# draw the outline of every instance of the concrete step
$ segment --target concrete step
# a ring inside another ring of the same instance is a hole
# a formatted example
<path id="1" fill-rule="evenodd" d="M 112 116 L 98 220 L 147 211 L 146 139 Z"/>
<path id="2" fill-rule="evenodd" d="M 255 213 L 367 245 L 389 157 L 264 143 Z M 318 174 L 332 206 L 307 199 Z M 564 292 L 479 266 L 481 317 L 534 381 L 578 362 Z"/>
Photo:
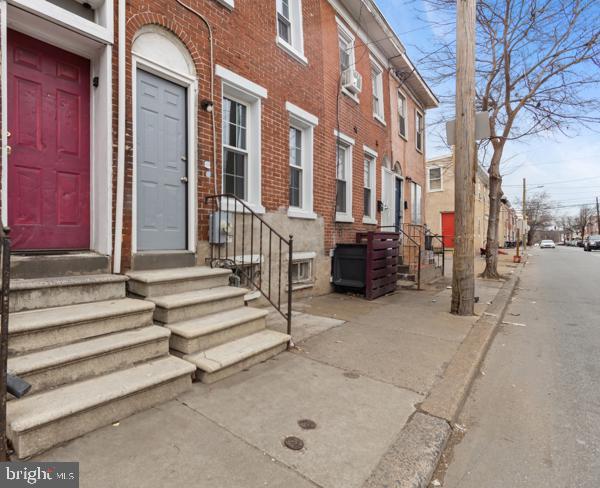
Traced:
<path id="1" fill-rule="evenodd" d="M 29 279 L 16 279 L 10 281 L 10 311 L 13 312 L 54 307 L 121 298 L 125 297 L 125 284 L 128 278 L 122 275 L 106 274 L 90 275 Z"/>
<path id="2" fill-rule="evenodd" d="M 226 286 L 156 297 L 150 297 L 147 299 L 156 305 L 154 316 L 155 320 L 165 324 L 188 320 L 202 316 L 236 308 L 243 306 L 243 297 L 248 290 L 241 288 Z"/>
<path id="3" fill-rule="evenodd" d="M 266 328 L 267 310 L 248 307 L 242 307 L 217 313 L 190 320 L 165 325 L 171 330 L 170 348 L 184 354 L 189 354 L 208 349 L 240 338 Z"/>
<path id="4" fill-rule="evenodd" d="M 46 255 L 37 255 L 11 254 L 11 279 L 28 279 L 77 275 L 106 274 L 110 272 L 110 260 L 108 256 L 103 255 L 92 252 L 71 252 L 67 253 Z"/>
<path id="5" fill-rule="evenodd" d="M 407 273 L 398 273 L 398 280 L 407 281 L 416 281 L 416 276 L 415 274 Z"/>
<path id="6" fill-rule="evenodd" d="M 35 393 L 121 369 L 126 369 L 144 361 L 169 355 L 169 330 L 159 326 L 150 326 L 102 336 L 76 343 L 14 357 L 8 360 L 8 371 L 20 377 L 31 384 L 32 388 L 28 394 Z"/>
<path id="7" fill-rule="evenodd" d="M 14 355 L 69 344 L 89 338 L 140 327 L 152 325 L 152 317 L 154 310 L 154 304 L 147 301 L 125 298 L 113 300 L 28 311 L 10 314 L 9 327 L 9 339 L 8 343 L 9 355 Z"/>
<path id="8" fill-rule="evenodd" d="M 160 403 L 171 399 L 191 387 L 191 375 L 195 367 L 188 362 L 169 356 L 133 367 L 12 401 L 7 403 L 7 433 L 12 442 L 18 458 L 23 459 L 62 443 L 70 440 Z"/>
<path id="9" fill-rule="evenodd" d="M 217 268 L 212 268 L 205 266 L 194 266 L 196 267 L 177 268 L 143 271 L 131 271 L 127 273 L 130 279 L 127 285 L 129 292 L 144 297 L 152 297 L 168 295 L 223 286 L 228 286 L 229 280 L 230 270 Z"/>
<path id="10" fill-rule="evenodd" d="M 219 346 L 200 352 L 182 357 L 197 367 L 196 378 L 204 383 L 212 383 L 232 375 L 255 364 L 262 362 L 278 354 L 286 349 L 290 336 L 271 330 L 264 330 Z"/>

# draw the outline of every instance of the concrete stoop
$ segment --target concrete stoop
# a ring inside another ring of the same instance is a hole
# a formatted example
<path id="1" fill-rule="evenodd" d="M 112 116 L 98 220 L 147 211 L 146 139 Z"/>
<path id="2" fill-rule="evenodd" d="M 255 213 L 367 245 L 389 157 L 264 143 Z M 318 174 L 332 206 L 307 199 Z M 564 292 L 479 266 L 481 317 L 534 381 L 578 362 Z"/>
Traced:
<path id="1" fill-rule="evenodd" d="M 212 383 L 274 356 L 286 349 L 290 336 L 266 329 L 266 310 L 244 306 L 244 296 L 249 290 L 228 286 L 230 271 L 199 266 L 191 268 L 176 268 L 157 271 L 136 271 L 129 273 L 128 289 L 131 294 L 143 297 L 155 305 L 154 320 L 170 330 L 170 346 L 172 354 L 182 357 L 197 369 L 195 378 L 205 383 Z"/>
<path id="2" fill-rule="evenodd" d="M 22 399 L 9 398 L 7 409 L 7 433 L 18 458 L 23 459 L 154 405 L 171 399 L 190 387 L 195 367 L 188 362 L 169 355 L 170 330 L 153 324 L 154 303 L 125 297 L 127 276 L 118 276 L 103 273 L 53 277 L 42 276 L 11 280 L 11 311 L 9 323 L 9 349 L 8 370 L 29 382 L 33 389 Z M 97 256 L 91 255 L 92 263 L 81 262 L 78 271 L 98 268 Z M 26 273 L 31 276 L 33 267 L 32 258 L 27 261 Z"/>

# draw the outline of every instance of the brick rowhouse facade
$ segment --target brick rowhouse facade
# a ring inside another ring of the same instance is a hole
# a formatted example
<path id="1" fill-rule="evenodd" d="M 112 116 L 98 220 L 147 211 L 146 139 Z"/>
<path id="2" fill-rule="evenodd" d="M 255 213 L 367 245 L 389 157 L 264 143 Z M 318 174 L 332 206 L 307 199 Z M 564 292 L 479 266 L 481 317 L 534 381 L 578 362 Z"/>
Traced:
<path id="1" fill-rule="evenodd" d="M 111 56 L 112 84 L 109 88 L 100 72 L 100 89 L 106 89 L 111 110 L 109 127 L 112 133 L 109 182 L 102 183 L 112 201 L 106 213 L 92 220 L 107 222 L 107 230 L 97 223 L 93 233 L 97 240 L 105 236 L 106 245 L 90 244 L 90 249 L 114 256 L 117 244 L 119 197 L 123 203 L 119 271 L 130 269 L 135 253 L 135 157 L 138 141 L 134 139 L 135 68 L 133 50 L 142 50 L 136 62 L 141 63 L 150 57 L 146 69 L 162 75 L 160 53 L 152 52 L 158 37 L 166 39 L 188 64 L 189 90 L 195 91 L 186 108 L 192 142 L 189 156 L 194 158 L 195 171 L 190 172 L 190 191 L 195 190 L 196 200 L 192 205 L 191 225 L 196 263 L 203 263 L 208 251 L 208 217 L 210 210 L 203 201 L 206 196 L 222 191 L 223 150 L 222 145 L 223 88 L 226 84 L 234 94 L 247 88 L 255 99 L 259 115 L 256 144 L 260 171 L 259 198 L 252 207 L 283 235 L 294 234 L 296 251 L 311 254 L 314 286 L 306 293 L 319 293 L 329 290 L 329 254 L 335 243 L 353 241 L 356 230 L 374 230 L 382 219 L 376 203 L 371 220 L 363 218 L 363 183 L 365 150 L 375 161 L 373 184 L 376 202 L 382 200 L 382 167 L 393 171 L 396 162 L 404 185 L 403 200 L 409 203 L 402 220 L 410 223 L 411 181 L 420 184 L 425 198 L 424 141 L 421 153 L 415 149 L 415 109 L 425 110 L 437 105 L 437 101 L 408 59 L 400 42 L 371 0 L 296 0 L 288 3 L 301 9 L 301 49 L 290 49 L 278 41 L 277 0 L 189 0 L 182 2 L 201 15 L 204 20 L 177 1 L 133 0 L 125 2 L 125 134 L 123 195 L 118 195 L 119 179 L 119 76 L 119 0 L 115 0 L 113 18 L 104 11 L 105 31 L 102 36 L 87 32 L 85 23 L 77 27 L 83 40 L 94 36 L 93 41 Z M 312 124 L 313 151 L 312 208 L 300 216 L 289 210 L 290 121 L 299 114 Z M 352 139 L 351 222 L 336 219 L 336 147 L 340 134 Z M 340 29 L 354 38 L 354 68 L 362 77 L 362 91 L 354 97 L 340 91 Z M 374 117 L 372 89 L 374 66 L 381 70 L 382 117 Z M 399 89 L 406 98 L 406 135 L 399 135 L 397 97 Z M 64 30 L 52 16 L 60 17 L 61 7 L 51 5 L 43 21 L 56 31 L 56 43 Z M 211 69 L 209 33 L 205 21 L 211 26 L 214 52 L 214 94 L 211 94 Z M 213 102 L 216 139 L 212 136 L 211 114 L 203 108 L 203 101 Z M 91 138 L 95 141 L 104 141 L 94 124 Z M 171 59 L 165 59 L 165 76 L 169 78 Z M 91 164 L 98 166 L 104 156 L 100 154 Z M 213 157 L 213 143 L 216 147 L 217 161 Z M 36 31 L 32 28 L 28 35 L 36 37 Z M 48 36 L 40 38 L 46 42 L 54 40 Z M 78 51 L 76 38 L 72 50 Z M 93 195 L 103 196 L 94 188 Z M 93 76 L 98 72 L 93 63 Z"/>

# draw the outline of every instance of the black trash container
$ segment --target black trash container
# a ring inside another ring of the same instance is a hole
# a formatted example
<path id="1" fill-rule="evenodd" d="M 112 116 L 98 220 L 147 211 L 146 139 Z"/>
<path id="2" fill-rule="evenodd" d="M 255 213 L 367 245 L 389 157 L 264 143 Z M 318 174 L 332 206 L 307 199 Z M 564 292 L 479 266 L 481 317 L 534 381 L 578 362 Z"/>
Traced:
<path id="1" fill-rule="evenodd" d="M 334 250 L 333 263 L 333 284 L 337 291 L 364 291 L 366 282 L 366 255 L 367 248 L 366 244 L 338 244 Z"/>

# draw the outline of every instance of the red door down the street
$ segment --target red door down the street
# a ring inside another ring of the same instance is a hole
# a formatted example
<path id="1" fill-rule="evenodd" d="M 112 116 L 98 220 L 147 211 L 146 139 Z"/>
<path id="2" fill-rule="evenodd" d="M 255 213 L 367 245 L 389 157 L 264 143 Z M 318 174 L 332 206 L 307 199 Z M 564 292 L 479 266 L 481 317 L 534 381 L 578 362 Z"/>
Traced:
<path id="1" fill-rule="evenodd" d="M 8 157 L 8 216 L 13 248 L 19 250 L 54 250 L 89 249 L 90 237 L 90 64 L 88 60 L 17 32 L 8 30 L 8 129 L 11 134 L 9 141 L 13 153 Z"/>
<path id="2" fill-rule="evenodd" d="M 447 248 L 454 248 L 455 226 L 455 212 L 442 212 L 442 232 L 444 247 Z"/>

